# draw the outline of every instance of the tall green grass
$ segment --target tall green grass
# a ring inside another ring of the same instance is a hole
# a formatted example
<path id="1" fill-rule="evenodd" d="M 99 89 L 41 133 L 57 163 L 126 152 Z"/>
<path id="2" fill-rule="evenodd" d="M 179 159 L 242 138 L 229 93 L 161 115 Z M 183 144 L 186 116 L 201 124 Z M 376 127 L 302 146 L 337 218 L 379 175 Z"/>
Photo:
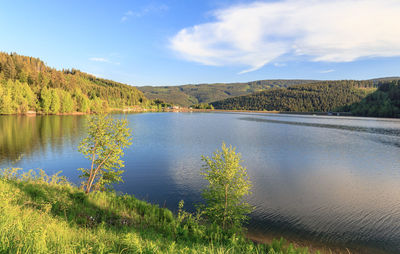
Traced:
<path id="1" fill-rule="evenodd" d="M 284 240 L 274 242 L 270 245 L 256 244 L 246 239 L 241 233 L 224 231 L 216 225 L 206 225 L 198 214 L 191 214 L 184 211 L 181 206 L 176 216 L 169 210 L 137 199 L 131 195 L 118 195 L 114 192 L 95 192 L 85 195 L 83 191 L 69 183 L 65 178 L 58 175 L 48 176 L 42 170 L 20 173 L 20 169 L 1 169 L 0 174 L 0 253 L 308 253 L 307 249 L 296 249 L 291 245 L 287 245 Z"/>

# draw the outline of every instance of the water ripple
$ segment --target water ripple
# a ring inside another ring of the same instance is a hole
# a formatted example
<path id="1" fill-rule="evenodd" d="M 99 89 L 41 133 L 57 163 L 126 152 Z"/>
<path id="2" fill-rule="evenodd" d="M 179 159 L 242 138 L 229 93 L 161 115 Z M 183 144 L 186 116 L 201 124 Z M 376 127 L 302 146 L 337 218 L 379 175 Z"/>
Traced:
<path id="1" fill-rule="evenodd" d="M 323 128 L 336 129 L 352 131 L 359 132 L 364 132 L 368 133 L 388 135 L 393 136 L 400 137 L 400 129 L 396 128 L 376 128 L 372 127 L 352 126 L 344 125 L 328 124 L 314 123 L 300 122 L 288 121 L 268 119 L 264 119 L 252 117 L 239 117 L 240 120 L 260 122 L 264 122 L 282 124 L 294 125 L 301 126 L 316 127 Z"/>

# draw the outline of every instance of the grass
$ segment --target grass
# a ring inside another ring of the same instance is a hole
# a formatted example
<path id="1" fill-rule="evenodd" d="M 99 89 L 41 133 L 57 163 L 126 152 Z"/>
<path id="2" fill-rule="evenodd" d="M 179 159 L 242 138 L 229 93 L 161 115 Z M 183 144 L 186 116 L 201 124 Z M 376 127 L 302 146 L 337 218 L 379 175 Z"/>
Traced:
<path id="1" fill-rule="evenodd" d="M 187 213 L 181 208 L 176 216 L 169 210 L 137 199 L 131 195 L 118 195 L 114 192 L 95 192 L 85 195 L 83 191 L 69 183 L 65 178 L 58 175 L 48 176 L 42 170 L 23 173 L 18 169 L 0 169 L 0 253 L 308 253 L 307 249 L 296 249 L 282 239 L 274 242 L 270 245 L 256 244 L 244 238 L 242 233 L 223 231 L 216 225 L 208 225 L 202 221 L 200 216 Z"/>

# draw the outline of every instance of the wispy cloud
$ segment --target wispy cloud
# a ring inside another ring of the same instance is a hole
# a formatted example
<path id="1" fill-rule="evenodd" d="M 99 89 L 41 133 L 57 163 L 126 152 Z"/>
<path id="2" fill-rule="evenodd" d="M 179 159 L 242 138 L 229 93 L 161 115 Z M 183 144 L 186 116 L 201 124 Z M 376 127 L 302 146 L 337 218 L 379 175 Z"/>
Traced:
<path id="1" fill-rule="evenodd" d="M 144 16 L 150 13 L 154 13 L 167 11 L 169 8 L 167 5 L 163 4 L 150 4 L 136 11 L 134 11 L 130 10 L 125 13 L 124 14 L 121 18 L 121 22 L 123 22 L 127 21 L 130 17 L 134 17 L 139 18 Z"/>
<path id="2" fill-rule="evenodd" d="M 400 0 L 284 0 L 271 2 L 259 2 L 237 5 L 213 12 L 214 22 L 200 24 L 180 30 L 170 41 L 170 47 L 185 59 L 207 65 L 223 66 L 228 65 L 248 66 L 242 73 L 256 70 L 284 55 L 295 57 L 303 56 L 313 61 L 336 62 L 348 62 L 367 57 L 381 57 L 400 56 L 400 34 L 398 14 L 400 13 Z"/>
<path id="3" fill-rule="evenodd" d="M 327 70 L 322 70 L 318 72 L 324 74 L 326 73 L 330 73 L 336 71 L 333 69 L 329 69 Z"/>
<path id="4" fill-rule="evenodd" d="M 274 63 L 274 66 L 277 67 L 284 67 L 288 65 L 285 63 Z"/>
<path id="5" fill-rule="evenodd" d="M 121 21 L 122 22 L 123 22 L 127 21 L 129 17 L 133 16 L 134 13 L 133 12 L 129 10 L 130 11 L 128 11 L 122 16 Z"/>
<path id="6" fill-rule="evenodd" d="M 112 64 L 116 65 L 120 65 L 120 63 L 118 62 L 111 61 L 108 59 L 101 57 L 93 57 L 89 58 L 90 61 L 99 62 Z"/>
<path id="7" fill-rule="evenodd" d="M 107 59 L 99 57 L 93 57 L 88 59 L 91 61 L 102 62 L 109 62 Z"/>

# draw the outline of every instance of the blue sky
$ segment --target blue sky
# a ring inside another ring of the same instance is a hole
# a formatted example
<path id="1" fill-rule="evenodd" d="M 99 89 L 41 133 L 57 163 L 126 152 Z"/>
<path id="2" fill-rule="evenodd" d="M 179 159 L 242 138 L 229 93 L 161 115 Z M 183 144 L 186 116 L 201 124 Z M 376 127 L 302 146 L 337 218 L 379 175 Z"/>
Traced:
<path id="1" fill-rule="evenodd" d="M 137 86 L 146 85 L 177 85 L 193 83 L 240 82 L 264 79 L 365 79 L 388 76 L 400 76 L 400 33 L 398 17 L 400 10 L 400 0 L 294 0 L 272 1 L 191 1 L 187 0 L 153 1 L 19 1 L 0 1 L 0 50 L 38 57 L 53 68 L 74 68 L 102 77 Z"/>

